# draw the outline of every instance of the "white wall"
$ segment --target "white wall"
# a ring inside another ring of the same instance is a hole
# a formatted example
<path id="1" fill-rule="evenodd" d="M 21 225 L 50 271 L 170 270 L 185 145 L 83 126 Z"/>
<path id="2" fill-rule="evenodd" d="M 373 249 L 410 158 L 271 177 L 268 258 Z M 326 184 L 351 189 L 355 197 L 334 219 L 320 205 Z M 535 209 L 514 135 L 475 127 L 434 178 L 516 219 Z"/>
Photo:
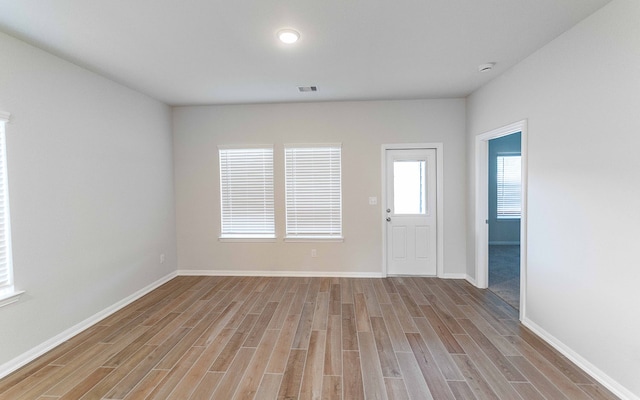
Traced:
<path id="1" fill-rule="evenodd" d="M 13 256 L 16 288 L 27 292 L 18 303 L 0 308 L 0 366 L 7 364 L 66 330 L 176 270 L 174 199 L 173 193 L 170 108 L 165 105 L 8 36 L 0 33 L 0 110 L 11 113 L 11 120 L 7 126 L 8 163 L 13 241 Z M 163 251 L 167 256 L 166 264 L 159 265 L 159 255 Z"/>
<path id="2" fill-rule="evenodd" d="M 444 146 L 444 271 L 449 274 L 465 274 L 465 101 L 461 99 L 445 100 L 313 103 L 173 108 L 178 259 L 178 270 L 225 271 L 276 271 L 363 274 L 380 274 L 382 262 L 381 179 L 381 143 L 442 142 Z M 330 143 L 343 142 L 343 243 L 284 243 L 283 143 Z M 276 226 L 279 241 L 272 243 L 222 243 L 218 241 L 220 226 L 219 181 L 217 144 L 275 143 Z M 367 205 L 369 196 L 376 196 L 380 202 L 375 206 Z M 317 249 L 318 258 L 310 258 L 311 249 Z"/>
<path id="3" fill-rule="evenodd" d="M 638 255 L 640 216 L 640 29 L 640 3 L 636 0 L 615 0 L 468 98 L 468 152 L 469 177 L 475 176 L 474 145 L 476 135 L 524 119 L 528 119 L 529 188 L 527 320 L 540 328 L 593 371 L 598 372 L 624 395 L 640 397 L 640 266 Z M 468 230 L 468 274 L 474 275 L 473 229 Z M 468 204 L 469 221 L 474 221 L 474 187 L 471 181 L 469 192 L 471 200 Z"/>

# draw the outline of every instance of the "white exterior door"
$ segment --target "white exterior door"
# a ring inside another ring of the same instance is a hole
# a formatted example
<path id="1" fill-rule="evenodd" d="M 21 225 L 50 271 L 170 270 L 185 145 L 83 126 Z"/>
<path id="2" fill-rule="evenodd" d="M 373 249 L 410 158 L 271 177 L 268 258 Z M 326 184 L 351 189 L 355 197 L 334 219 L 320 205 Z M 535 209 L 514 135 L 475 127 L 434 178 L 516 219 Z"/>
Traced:
<path id="1" fill-rule="evenodd" d="M 437 261 L 436 252 L 437 246 L 436 187 L 436 149 L 394 149 L 386 151 L 386 218 L 387 274 L 392 275 L 408 275 L 435 276 L 437 272 Z"/>

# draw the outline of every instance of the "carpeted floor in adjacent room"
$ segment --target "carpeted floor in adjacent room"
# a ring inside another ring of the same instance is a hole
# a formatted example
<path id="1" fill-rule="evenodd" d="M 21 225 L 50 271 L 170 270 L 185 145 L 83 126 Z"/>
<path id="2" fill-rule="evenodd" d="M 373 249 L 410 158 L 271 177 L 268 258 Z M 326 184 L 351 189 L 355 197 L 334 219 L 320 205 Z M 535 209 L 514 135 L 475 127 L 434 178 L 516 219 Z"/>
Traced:
<path id="1" fill-rule="evenodd" d="M 489 245 L 489 289 L 515 308 L 519 310 L 520 288 L 520 245 Z"/>

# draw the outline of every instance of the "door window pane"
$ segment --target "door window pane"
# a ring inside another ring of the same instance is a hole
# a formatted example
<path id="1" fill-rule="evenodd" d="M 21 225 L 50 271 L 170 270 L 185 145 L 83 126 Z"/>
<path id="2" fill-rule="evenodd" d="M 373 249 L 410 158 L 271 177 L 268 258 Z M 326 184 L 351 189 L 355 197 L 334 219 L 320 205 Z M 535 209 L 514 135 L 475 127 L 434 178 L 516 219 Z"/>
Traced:
<path id="1" fill-rule="evenodd" d="M 394 183 L 394 214 L 426 214 L 426 191 L 425 170 L 426 164 L 424 160 L 409 161 L 403 160 L 401 161 L 394 161 L 393 169 Z"/>

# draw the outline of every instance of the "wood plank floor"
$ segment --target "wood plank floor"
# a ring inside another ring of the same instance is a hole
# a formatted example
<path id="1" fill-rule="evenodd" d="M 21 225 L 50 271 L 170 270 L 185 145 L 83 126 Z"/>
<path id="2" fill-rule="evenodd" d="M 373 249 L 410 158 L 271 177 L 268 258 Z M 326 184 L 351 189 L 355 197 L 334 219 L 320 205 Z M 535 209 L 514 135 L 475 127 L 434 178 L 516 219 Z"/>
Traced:
<path id="1" fill-rule="evenodd" d="M 464 281 L 404 277 L 381 279 L 228 277 L 177 277 L 0 381 L 0 399 L 346 399 L 616 399 L 607 390 L 517 322 L 517 312 L 489 291 L 480 291 Z"/>

